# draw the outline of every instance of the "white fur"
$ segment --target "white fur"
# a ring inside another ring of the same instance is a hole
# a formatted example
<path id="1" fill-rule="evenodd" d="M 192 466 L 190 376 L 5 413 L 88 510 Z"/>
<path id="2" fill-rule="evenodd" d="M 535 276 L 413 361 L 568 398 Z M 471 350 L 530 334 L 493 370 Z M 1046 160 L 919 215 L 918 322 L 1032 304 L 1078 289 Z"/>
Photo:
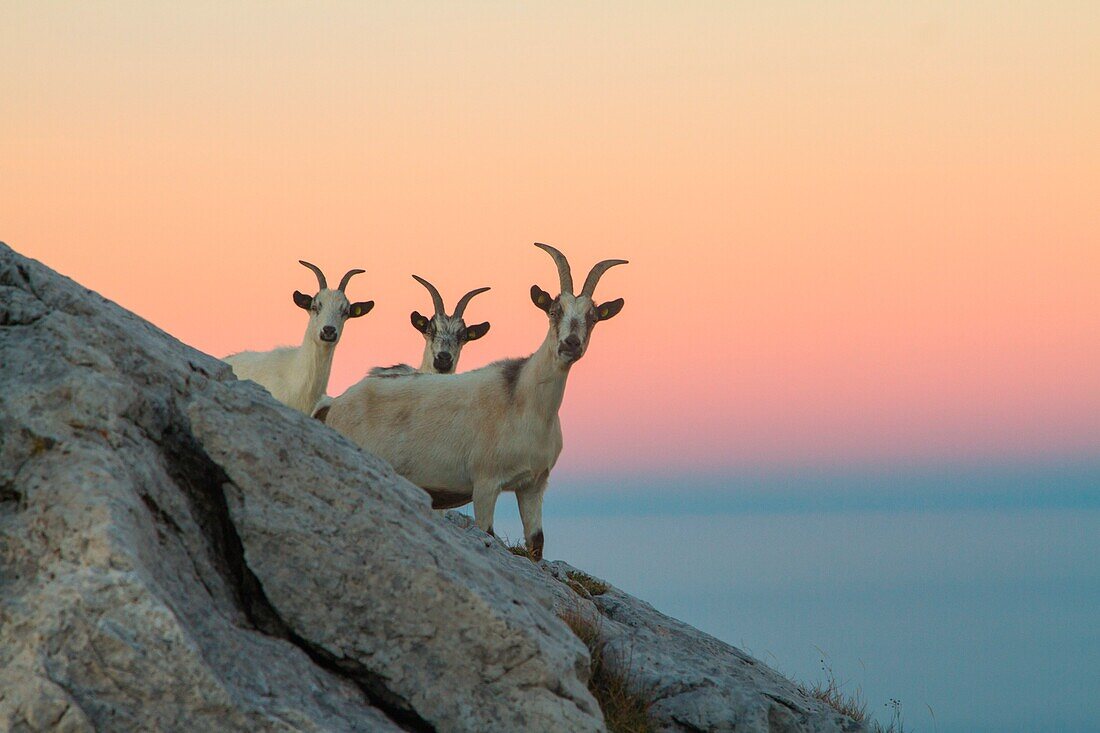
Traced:
<path id="1" fill-rule="evenodd" d="M 516 493 L 528 548 L 539 558 L 542 550 L 542 501 L 548 478 L 562 448 L 562 435 L 558 415 L 570 367 L 584 354 L 596 317 L 591 297 L 562 294 L 550 308 L 550 328 L 542 345 L 523 365 L 511 391 L 505 376 L 516 360 L 497 362 L 486 367 L 456 375 L 419 374 L 367 377 L 333 400 L 325 421 L 361 446 L 390 462 L 397 472 L 432 494 L 435 506 L 457 506 L 473 501 L 476 524 L 484 531 L 492 531 L 495 503 L 502 490 Z"/>
<path id="2" fill-rule="evenodd" d="M 276 399 L 294 409 L 310 414 L 325 391 L 331 370 L 332 359 L 351 305 L 343 292 L 325 288 L 312 298 L 309 322 L 301 345 L 297 347 L 283 347 L 264 352 L 241 352 L 224 358 L 239 379 L 249 379 L 266 388 Z M 326 341 L 320 337 L 325 326 L 335 329 L 336 340 Z"/>

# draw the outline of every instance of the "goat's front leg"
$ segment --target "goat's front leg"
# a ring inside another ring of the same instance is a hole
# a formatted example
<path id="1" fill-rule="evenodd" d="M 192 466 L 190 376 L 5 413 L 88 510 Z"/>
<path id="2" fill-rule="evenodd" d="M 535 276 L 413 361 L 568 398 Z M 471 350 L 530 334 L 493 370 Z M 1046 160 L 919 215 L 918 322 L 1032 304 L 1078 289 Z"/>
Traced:
<path id="1" fill-rule="evenodd" d="M 502 489 L 499 481 L 475 481 L 472 494 L 475 522 L 480 530 L 494 536 L 493 524 L 495 504 Z"/>
<path id="2" fill-rule="evenodd" d="M 544 534 L 542 528 L 542 509 L 543 497 L 548 485 L 548 472 L 540 476 L 529 486 L 516 492 L 517 501 L 525 538 L 526 547 L 530 556 L 533 560 L 538 561 L 542 559 L 544 546 Z"/>

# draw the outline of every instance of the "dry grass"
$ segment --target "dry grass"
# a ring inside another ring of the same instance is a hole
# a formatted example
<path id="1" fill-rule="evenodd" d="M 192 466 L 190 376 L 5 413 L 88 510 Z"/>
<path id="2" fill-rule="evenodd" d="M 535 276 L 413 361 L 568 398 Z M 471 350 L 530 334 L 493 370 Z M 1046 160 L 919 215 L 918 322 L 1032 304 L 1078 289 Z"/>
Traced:
<path id="1" fill-rule="evenodd" d="M 892 713 L 892 717 L 889 723 L 885 726 L 876 720 L 871 720 L 869 726 L 871 733 L 905 733 L 904 725 L 901 714 L 902 710 L 901 701 L 897 699 L 892 699 L 884 706 L 891 709 Z M 932 714 L 933 722 L 935 719 L 934 713 Z M 931 707 L 928 712 L 932 713 Z"/>
<path id="2" fill-rule="evenodd" d="M 507 535 L 500 535 L 498 538 L 510 552 L 514 555 L 526 558 L 534 562 L 533 558 L 522 540 L 517 540 L 513 542 Z"/>
<path id="3" fill-rule="evenodd" d="M 514 544 L 506 543 L 506 546 L 512 554 L 530 559 L 532 559 L 530 553 L 524 544 L 520 543 Z"/>
<path id="4" fill-rule="evenodd" d="M 608 591 L 610 587 L 608 584 L 581 571 L 567 571 L 567 585 L 580 595 L 587 597 L 602 595 Z"/>
<path id="5" fill-rule="evenodd" d="M 800 689 L 806 694 L 828 705 L 838 712 L 866 725 L 870 733 L 905 733 L 902 711 L 901 701 L 893 698 L 885 705 L 893 712 L 890 722 L 885 725 L 870 717 L 867 708 L 868 704 L 859 685 L 850 693 L 845 691 L 847 681 L 839 681 L 827 661 L 822 657 L 821 662 L 825 681 L 820 681 L 808 688 L 800 684 Z"/>
<path id="6" fill-rule="evenodd" d="M 562 619 L 589 649 L 591 661 L 590 690 L 600 705 L 609 733 L 652 733 L 654 726 L 649 714 L 654 691 L 642 688 L 628 671 L 628 665 L 609 665 L 607 644 L 601 638 L 601 622 L 598 616 L 592 617 L 578 610 L 570 610 L 560 614 Z"/>
<path id="7" fill-rule="evenodd" d="M 867 715 L 867 704 L 861 689 L 857 688 L 853 693 L 845 693 L 834 678 L 830 677 L 824 682 L 819 682 L 809 689 L 803 688 L 804 693 L 828 705 L 837 711 L 859 722 L 865 722 Z"/>

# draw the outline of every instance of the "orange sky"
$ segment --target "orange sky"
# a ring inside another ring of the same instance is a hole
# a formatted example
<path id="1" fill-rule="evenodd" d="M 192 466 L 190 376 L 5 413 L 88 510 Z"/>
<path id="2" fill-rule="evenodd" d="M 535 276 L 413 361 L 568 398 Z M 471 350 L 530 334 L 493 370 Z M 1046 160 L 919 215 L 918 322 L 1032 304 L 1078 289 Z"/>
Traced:
<path id="1" fill-rule="evenodd" d="M 353 298 L 377 300 L 375 312 L 347 326 L 329 390 L 337 393 L 373 365 L 418 360 L 422 344 L 407 315 L 430 304 L 413 271 L 437 283 L 449 303 L 469 288 L 494 286 L 470 305 L 470 319 L 492 321 L 492 332 L 463 353 L 462 369 L 533 350 L 545 334 L 545 318 L 527 299 L 530 284 L 555 285 L 553 265 L 531 242 L 554 243 L 583 271 L 602 257 L 632 260 L 604 277 L 597 296 L 627 299 L 622 315 L 597 329 L 592 348 L 572 374 L 564 408 L 566 467 L 612 470 L 725 470 L 738 467 L 1094 458 L 1100 454 L 1100 11 L 1098 3 L 833 4 L 771 3 L 400 3 L 101 3 L 80 5 L 7 2 L 0 7 L 0 238 L 215 355 L 300 341 L 306 320 L 289 295 L 314 286 L 299 257 L 320 264 L 333 280 L 352 266 L 368 270 L 349 287 Z"/>

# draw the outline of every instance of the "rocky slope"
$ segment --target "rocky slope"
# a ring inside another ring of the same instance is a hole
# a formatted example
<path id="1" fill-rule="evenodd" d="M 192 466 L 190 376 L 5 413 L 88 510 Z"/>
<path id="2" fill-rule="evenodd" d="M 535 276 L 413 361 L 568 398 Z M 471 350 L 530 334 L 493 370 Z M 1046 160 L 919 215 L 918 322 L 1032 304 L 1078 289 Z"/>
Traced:
<path id="1" fill-rule="evenodd" d="M 0 730 L 604 731 L 602 711 L 587 689 L 589 652 L 557 615 L 568 608 L 598 617 L 613 663 L 629 664 L 634 679 L 654 694 L 654 727 L 670 731 L 854 731 L 862 728 L 814 700 L 759 662 L 613 588 L 594 596 L 566 585 L 568 566 L 519 559 L 456 516 L 442 522 L 430 511 L 427 496 L 325 426 L 278 404 L 251 382 L 237 382 L 222 362 L 194 350 L 112 303 L 0 244 Z"/>

